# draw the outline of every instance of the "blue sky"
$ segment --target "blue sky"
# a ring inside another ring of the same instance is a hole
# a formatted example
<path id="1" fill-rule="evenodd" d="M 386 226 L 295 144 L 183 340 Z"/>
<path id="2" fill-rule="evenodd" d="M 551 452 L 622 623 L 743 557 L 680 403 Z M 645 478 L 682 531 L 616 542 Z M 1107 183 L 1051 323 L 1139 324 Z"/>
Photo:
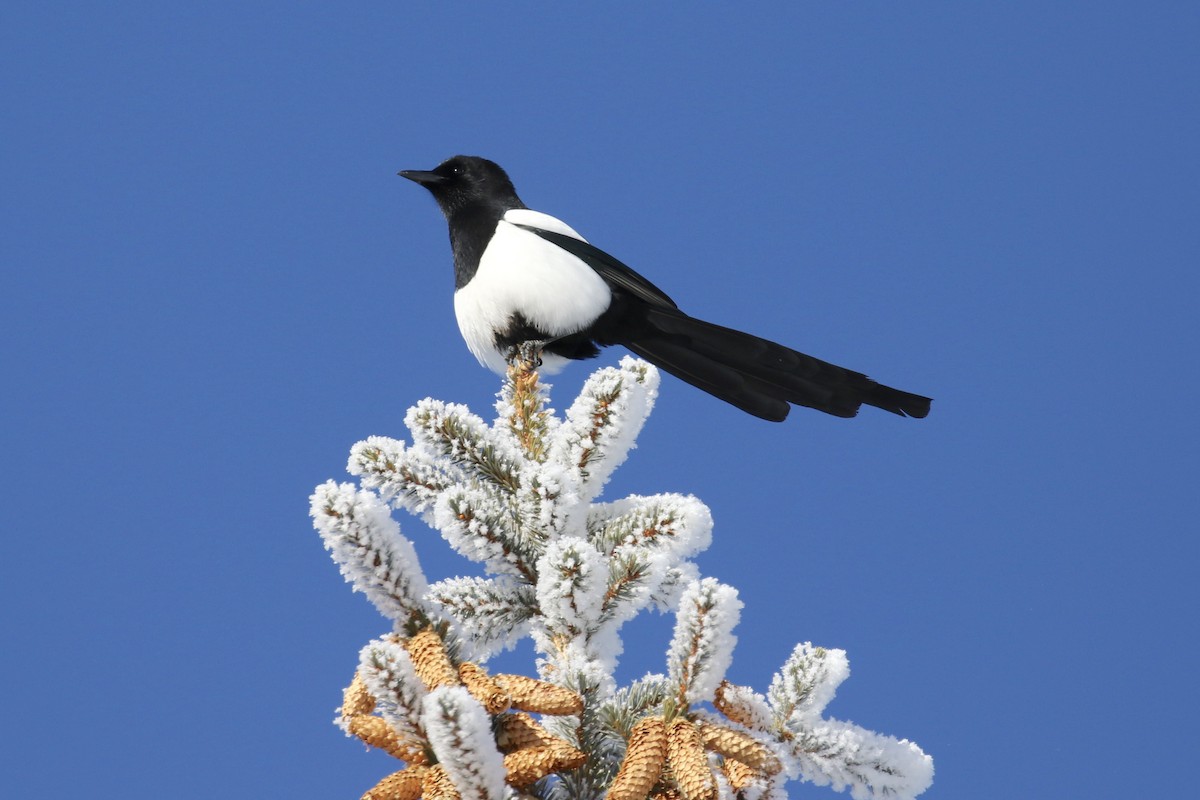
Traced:
<path id="1" fill-rule="evenodd" d="M 402 436 L 404 409 L 427 395 L 488 412 L 499 383 L 466 352 L 452 317 L 450 256 L 443 222 L 429 196 L 394 173 L 469 152 L 503 163 L 528 205 L 555 214 L 659 284 L 692 314 L 753 331 L 936 399 L 930 418 L 916 422 L 869 410 L 851 422 L 799 410 L 782 426 L 754 420 L 670 378 L 636 450 L 605 493 L 693 492 L 711 507 L 717 527 L 700 569 L 739 588 L 745 603 L 731 678 L 762 688 L 798 640 L 847 649 L 852 671 L 829 713 L 919 743 L 937 762 L 931 798 L 1183 796 L 1196 753 L 1197 595 L 1197 267 L 1200 262 L 1200 11 L 1194 3 L 777 3 L 675 11 L 638 4 L 426 6 L 388 3 L 8 3 L 0 14 L 2 439 L 5 488 L 0 679 L 6 721 L 0 795 L 355 798 L 392 767 L 329 724 L 359 647 L 387 625 L 341 581 L 306 517 L 312 487 L 343 472 L 348 447 L 371 434 Z M 650 617 L 628 627 L 624 678 L 662 668 L 669 621 Z M 400 519 L 435 579 L 466 569 L 420 522 Z M 557 406 L 566 406 L 590 370 L 578 365 L 554 379 Z M 837 796 L 794 783 L 793 797 Z"/>

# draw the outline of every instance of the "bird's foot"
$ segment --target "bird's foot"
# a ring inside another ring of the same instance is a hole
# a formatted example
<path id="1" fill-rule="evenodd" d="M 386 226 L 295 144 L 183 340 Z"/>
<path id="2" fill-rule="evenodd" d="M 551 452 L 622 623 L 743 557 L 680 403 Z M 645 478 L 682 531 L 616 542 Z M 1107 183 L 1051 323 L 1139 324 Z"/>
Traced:
<path id="1" fill-rule="evenodd" d="M 512 367 L 523 367 L 527 370 L 535 370 L 543 364 L 541 356 L 544 342 L 536 341 L 524 341 L 510 347 L 506 355 L 506 360 Z"/>

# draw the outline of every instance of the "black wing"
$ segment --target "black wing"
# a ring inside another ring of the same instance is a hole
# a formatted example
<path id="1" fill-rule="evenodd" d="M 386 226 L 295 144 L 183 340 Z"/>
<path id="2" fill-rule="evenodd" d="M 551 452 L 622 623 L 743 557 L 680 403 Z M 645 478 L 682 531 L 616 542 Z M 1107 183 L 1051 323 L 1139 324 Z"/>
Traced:
<path id="1" fill-rule="evenodd" d="M 675 302 L 661 290 L 642 276 L 616 258 L 586 242 L 571 236 L 525 224 L 513 223 L 518 227 L 535 234 L 577 257 L 586 263 L 594 270 L 609 284 L 626 292 L 651 305 L 664 308 L 677 309 Z"/>

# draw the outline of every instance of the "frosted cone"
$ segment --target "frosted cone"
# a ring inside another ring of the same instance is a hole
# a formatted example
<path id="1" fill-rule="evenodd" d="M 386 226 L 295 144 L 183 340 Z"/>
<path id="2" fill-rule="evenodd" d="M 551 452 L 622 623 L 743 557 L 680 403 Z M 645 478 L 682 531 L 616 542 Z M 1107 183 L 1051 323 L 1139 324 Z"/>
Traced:
<path id="1" fill-rule="evenodd" d="M 693 723 L 687 719 L 679 718 L 670 723 L 667 738 L 667 751 L 670 768 L 679 787 L 687 800 L 715 800 L 717 793 L 717 783 L 708 762 L 699 731 Z"/>
<path id="2" fill-rule="evenodd" d="M 410 767 L 385 777 L 374 787 L 363 795 L 361 800 L 416 800 L 422 796 L 422 774 L 426 771 L 425 767 Z"/>
<path id="3" fill-rule="evenodd" d="M 766 747 L 745 733 L 711 723 L 701 721 L 696 723 L 705 747 L 722 755 L 736 760 L 764 774 L 773 775 L 781 771 L 782 765 L 776 756 Z"/>
<path id="4" fill-rule="evenodd" d="M 441 638 L 430 628 L 426 628 L 403 643 L 409 654 L 417 674 L 429 690 L 444 686 L 459 685 L 458 674 L 450 662 Z"/>
<path id="5" fill-rule="evenodd" d="M 618 771 L 608 790 L 607 800 L 644 800 L 661 775 L 667 752 L 667 740 L 666 727 L 662 719 L 657 717 L 648 717 L 639 721 L 632 729 L 625 756 Z"/>
<path id="6" fill-rule="evenodd" d="M 376 700 L 367 689 L 360 672 L 356 672 L 351 684 L 344 689 L 341 713 L 343 717 L 351 717 L 369 714 L 375 709 Z"/>
<path id="7" fill-rule="evenodd" d="M 583 700 L 578 694 L 568 689 L 550 683 L 519 675 L 507 674 L 498 674 L 493 678 L 508 694 L 512 701 L 512 707 L 521 710 L 554 715 L 577 715 L 583 711 Z"/>
<path id="8" fill-rule="evenodd" d="M 506 781 L 511 785 L 519 788 L 529 786 L 549 774 L 563 770 L 573 769 L 583 764 L 587 757 L 585 753 L 569 746 L 554 746 L 530 748 L 517 751 L 504 756 L 504 762 L 507 774 Z"/>
<path id="9" fill-rule="evenodd" d="M 409 762 L 423 761 L 424 757 L 419 747 L 402 740 L 393 728 L 383 719 L 377 716 L 359 715 L 348 719 L 347 728 L 350 733 L 369 745 L 383 750 L 396 758 Z"/>
<path id="10" fill-rule="evenodd" d="M 723 769 L 732 789 L 736 792 L 741 792 L 755 779 L 761 777 L 754 769 L 735 759 L 726 758 L 723 765 Z"/>
<path id="11" fill-rule="evenodd" d="M 422 775 L 422 795 L 425 800 L 461 800 L 461 796 L 442 766 L 437 765 L 427 769 Z"/>
<path id="12" fill-rule="evenodd" d="M 567 745 L 568 743 L 550 734 L 528 714 L 522 712 L 512 713 L 501 718 L 497 734 L 497 744 L 503 753 L 529 748 L 546 747 L 559 743 Z"/>
<path id="13" fill-rule="evenodd" d="M 734 691 L 736 687 L 727 680 L 723 680 L 716 690 L 713 705 L 729 719 L 740 724 L 750 726 L 754 718 L 752 712 L 738 704 Z"/>
<path id="14" fill-rule="evenodd" d="M 463 684 L 475 699 L 479 701 L 489 715 L 500 714 L 509 709 L 511 701 L 507 692 L 482 668 L 475 664 L 468 662 L 463 662 L 458 669 L 458 675 Z"/>
<path id="15" fill-rule="evenodd" d="M 588 760 L 588 754 L 561 740 L 556 741 L 548 747 L 556 754 L 556 764 L 555 771 L 562 771 L 576 769 L 582 766 Z"/>

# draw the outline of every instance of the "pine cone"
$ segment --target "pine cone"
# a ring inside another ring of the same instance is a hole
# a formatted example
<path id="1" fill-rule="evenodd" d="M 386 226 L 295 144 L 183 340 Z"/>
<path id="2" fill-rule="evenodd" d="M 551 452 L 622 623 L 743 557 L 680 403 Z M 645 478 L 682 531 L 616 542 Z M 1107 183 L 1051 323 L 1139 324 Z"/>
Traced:
<path id="1" fill-rule="evenodd" d="M 422 775 L 422 795 L 424 800 L 461 800 L 461 795 L 441 765 L 437 765 L 427 769 Z"/>
<path id="2" fill-rule="evenodd" d="M 568 745 L 528 748 L 516 751 L 505 756 L 504 761 L 507 775 L 506 780 L 510 785 L 519 788 L 528 786 L 554 772 L 576 768 L 586 761 L 587 755 Z"/>
<path id="3" fill-rule="evenodd" d="M 424 756 L 419 747 L 403 740 L 389 724 L 381 717 L 366 715 L 360 715 L 347 719 L 347 731 L 369 745 L 381 749 L 397 758 L 410 763 L 420 763 L 424 761 Z"/>
<path id="4" fill-rule="evenodd" d="M 507 693 L 512 701 L 512 707 L 519 710 L 555 715 L 577 715 L 583 711 L 583 699 L 576 693 L 558 685 L 519 675 L 509 674 L 498 674 L 493 678 Z"/>
<path id="5" fill-rule="evenodd" d="M 678 785 L 687 800 L 715 800 L 717 793 L 717 784 L 709 764 L 699 732 L 692 722 L 683 718 L 677 718 L 670 725 L 667 737 L 667 750 L 670 767 Z"/>
<path id="6" fill-rule="evenodd" d="M 459 685 L 458 674 L 449 660 L 442 640 L 432 628 L 425 628 L 404 642 L 418 676 L 429 690 L 444 686 Z"/>
<path id="7" fill-rule="evenodd" d="M 351 684 L 344 689 L 341 713 L 343 717 L 352 717 L 371 713 L 375 709 L 376 700 L 367 689 L 362 678 L 361 672 L 356 671 Z"/>
<path id="8" fill-rule="evenodd" d="M 696 723 L 705 747 L 722 755 L 736 760 L 764 774 L 773 775 L 781 771 L 782 765 L 778 758 L 765 746 L 745 733 L 704 721 Z"/>
<path id="9" fill-rule="evenodd" d="M 727 680 L 723 680 L 716 690 L 713 704 L 724 716 L 737 723 L 752 727 L 753 717 L 750 711 L 738 703 L 735 691 L 740 688 L 732 684 Z"/>
<path id="10" fill-rule="evenodd" d="M 459 665 L 458 672 L 459 679 L 475 699 L 479 701 L 489 715 L 495 715 L 507 711 L 511 705 L 511 701 L 507 693 L 482 667 L 470 662 L 465 662 Z"/>
<path id="11" fill-rule="evenodd" d="M 649 796 L 649 800 L 685 800 L 681 791 L 675 787 L 663 787 Z"/>
<path id="12" fill-rule="evenodd" d="M 561 772 L 576 769 L 583 766 L 588 759 L 588 754 L 559 739 L 548 747 L 556 753 L 556 763 L 555 772 Z"/>
<path id="13" fill-rule="evenodd" d="M 569 744 L 549 733 L 527 713 L 518 712 L 506 715 L 501 718 L 497 732 L 497 745 L 502 752 L 510 752 L 523 749 L 552 746 L 557 743 L 569 746 Z"/>
<path id="14" fill-rule="evenodd" d="M 387 776 L 362 796 L 362 800 L 417 800 L 421 797 L 422 789 L 422 775 L 426 771 L 425 767 L 418 766 L 407 768 Z"/>
<path id="15" fill-rule="evenodd" d="M 741 792 L 750 785 L 752 781 L 762 778 L 760 774 L 745 764 L 735 759 L 725 758 L 723 765 L 723 769 L 732 789 L 736 792 Z"/>
<path id="16" fill-rule="evenodd" d="M 630 734 L 627 750 L 618 772 L 608 789 L 607 800 L 645 800 L 660 776 L 666 759 L 667 747 L 666 725 L 660 717 L 647 717 L 635 724 Z"/>

